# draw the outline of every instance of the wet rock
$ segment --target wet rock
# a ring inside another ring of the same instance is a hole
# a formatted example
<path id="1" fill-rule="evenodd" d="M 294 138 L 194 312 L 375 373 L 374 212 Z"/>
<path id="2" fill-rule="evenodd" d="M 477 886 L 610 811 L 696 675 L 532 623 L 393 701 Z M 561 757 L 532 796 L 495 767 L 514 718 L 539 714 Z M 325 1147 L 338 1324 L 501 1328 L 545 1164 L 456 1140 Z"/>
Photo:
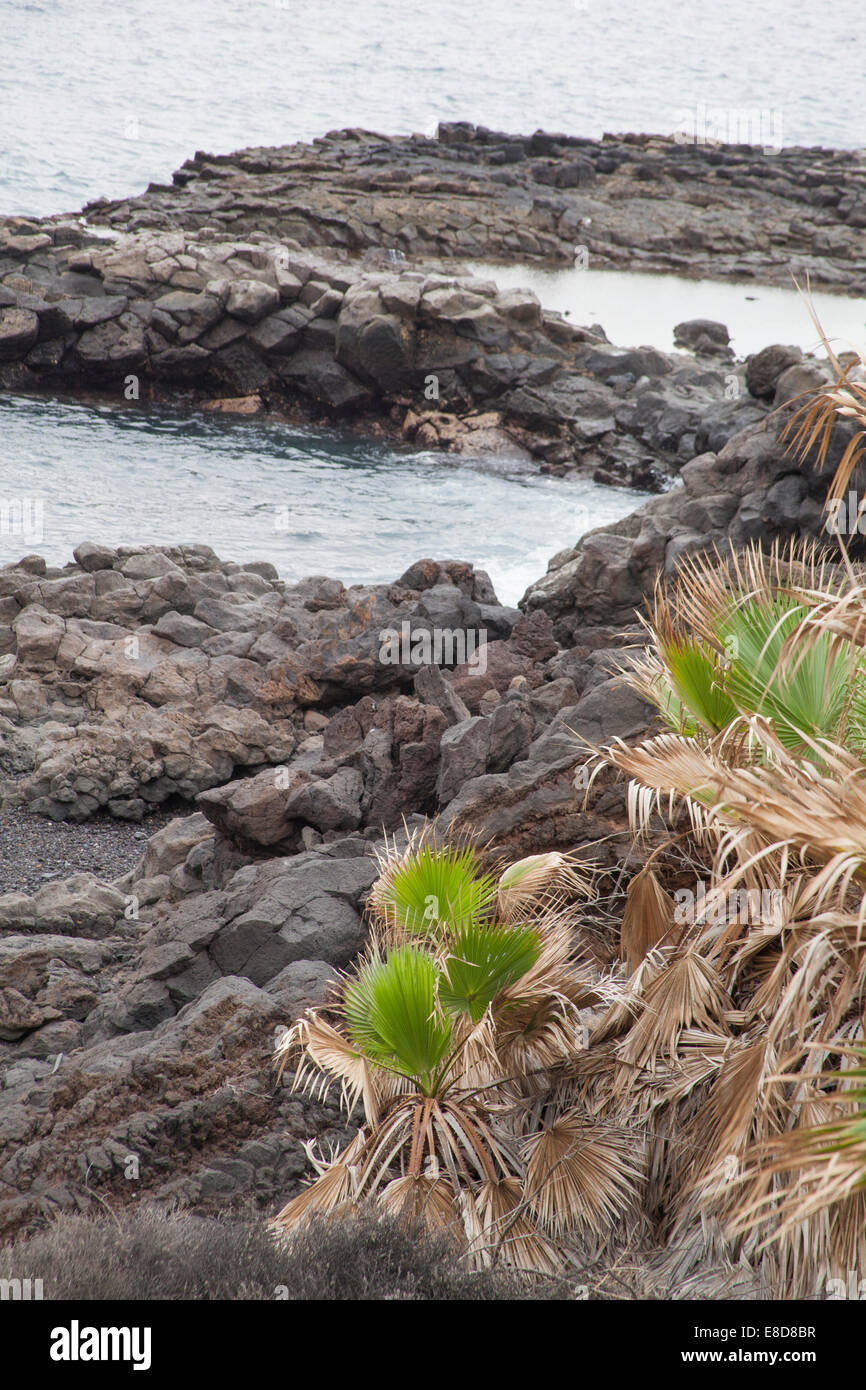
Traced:
<path id="1" fill-rule="evenodd" d="M 15 307 L 0 308 L 0 361 L 14 360 L 24 356 L 36 341 L 39 327 L 39 321 L 35 313 L 28 310 Z"/>
<path id="2" fill-rule="evenodd" d="M 399 392 L 411 388 L 416 378 L 414 357 L 415 347 L 413 330 L 399 317 L 376 311 L 376 298 L 369 291 L 360 289 L 347 292 L 338 318 L 335 348 L 337 362 L 363 381 L 385 392 Z"/>
<path id="3" fill-rule="evenodd" d="M 143 326 L 133 315 L 125 314 L 118 319 L 98 324 L 82 333 L 74 347 L 74 356 L 80 369 L 92 371 L 95 375 L 100 376 L 110 373 L 125 373 L 143 365 L 148 358 Z"/>
<path id="4" fill-rule="evenodd" d="M 796 347 L 780 345 L 772 345 L 752 356 L 749 360 L 746 371 L 746 385 L 751 395 L 759 399 L 773 399 L 780 378 L 787 369 L 802 361 L 802 352 Z"/>
<path id="5" fill-rule="evenodd" d="M 728 349 L 730 342 L 730 337 L 727 327 L 720 322 L 704 319 L 695 319 L 678 323 L 674 329 L 674 340 L 676 345 L 689 348 L 698 353 L 712 353 Z"/>

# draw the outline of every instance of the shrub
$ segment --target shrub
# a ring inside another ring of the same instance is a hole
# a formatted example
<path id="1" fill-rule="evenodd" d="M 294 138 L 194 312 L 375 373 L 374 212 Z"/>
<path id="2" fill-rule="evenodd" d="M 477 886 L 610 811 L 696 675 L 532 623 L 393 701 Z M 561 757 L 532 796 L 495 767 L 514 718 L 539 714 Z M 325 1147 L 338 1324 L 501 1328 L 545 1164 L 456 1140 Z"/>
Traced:
<path id="1" fill-rule="evenodd" d="M 348 1219 L 313 1220 L 289 1240 L 279 1239 L 259 1220 L 222 1219 L 143 1208 L 111 1217 L 60 1216 L 48 1229 L 0 1250 L 0 1278 L 42 1279 L 45 1299 L 145 1301 L 159 1300 L 304 1301 L 404 1300 L 413 1301 L 528 1299 L 574 1296 L 566 1287 L 532 1285 L 516 1276 L 494 1271 L 471 1272 L 447 1235 L 430 1236 L 421 1225 L 366 1212 Z"/>

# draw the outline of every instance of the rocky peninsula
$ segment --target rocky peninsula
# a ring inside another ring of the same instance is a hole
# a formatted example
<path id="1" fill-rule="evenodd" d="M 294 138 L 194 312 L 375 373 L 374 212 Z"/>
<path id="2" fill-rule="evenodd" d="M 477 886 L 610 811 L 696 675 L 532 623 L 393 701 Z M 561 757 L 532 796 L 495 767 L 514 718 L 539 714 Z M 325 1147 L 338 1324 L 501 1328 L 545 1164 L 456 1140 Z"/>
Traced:
<path id="1" fill-rule="evenodd" d="M 665 271 L 791 286 L 792 271 L 816 287 L 866 294 L 866 160 L 849 152 L 713 147 L 640 136 L 592 141 L 546 133 L 517 138 L 458 123 L 439 127 L 438 137 L 387 138 L 361 131 L 338 131 L 311 144 L 193 157 L 164 185 L 152 185 L 138 198 L 90 203 L 81 215 L 0 220 L 0 386 L 7 390 L 99 395 L 120 405 L 149 400 L 352 424 L 430 447 L 525 450 L 549 470 L 587 472 L 602 481 L 659 487 L 705 447 L 718 448 L 758 415 L 754 397 L 730 384 L 734 368 L 723 325 L 697 324 L 680 339 L 691 355 L 610 345 L 600 327 L 574 325 L 526 291 L 498 292 L 495 281 L 460 274 L 466 259 L 564 266 L 585 255 L 593 267 Z"/>
<path id="2" fill-rule="evenodd" d="M 615 674 L 640 636 L 635 614 L 657 578 L 691 550 L 821 532 L 823 499 L 838 453 L 816 467 L 795 463 L 781 434 L 796 398 L 826 379 L 821 365 L 780 344 L 737 364 L 716 324 L 684 325 L 687 354 L 611 345 L 598 328 L 571 325 L 527 292 L 505 292 L 446 266 L 466 258 L 571 263 L 576 243 L 589 246 L 595 264 L 787 283 L 792 265 L 827 288 L 866 291 L 866 161 L 846 153 L 684 146 L 654 138 L 511 137 L 460 124 L 440 128 L 438 140 L 342 131 L 309 145 L 193 158 L 167 184 L 120 203 L 92 203 L 81 218 L 5 219 L 0 228 L 0 384 L 5 388 L 275 413 L 391 430 L 428 447 L 522 449 L 548 468 L 661 489 L 652 502 L 557 555 L 515 610 L 501 605 L 486 574 L 454 558 L 422 558 L 389 584 L 348 586 L 320 575 L 289 585 L 269 563 L 228 563 L 205 545 L 110 548 L 88 539 L 62 569 L 31 554 L 0 570 L 0 822 L 63 826 L 69 842 L 112 817 L 120 836 L 132 836 L 123 873 L 73 872 L 35 888 L 31 864 L 0 862 L 0 1234 L 31 1230 L 53 1213 L 151 1199 L 208 1211 L 251 1204 L 273 1213 L 308 1173 L 302 1139 L 347 1137 L 337 1105 L 300 1099 L 268 1069 L 276 1031 L 324 996 L 328 982 L 364 945 L 363 901 L 376 875 L 375 848 L 427 817 L 515 855 L 559 848 L 585 855 L 608 871 L 611 911 L 622 905 L 624 873 L 637 868 L 621 783 L 602 777 L 585 800 L 581 775 L 590 744 L 644 734 L 652 712 Z M 482 660 L 382 659 L 383 631 L 413 635 L 487 636 Z M 424 389 L 432 375 L 440 392 L 433 410 Z"/>

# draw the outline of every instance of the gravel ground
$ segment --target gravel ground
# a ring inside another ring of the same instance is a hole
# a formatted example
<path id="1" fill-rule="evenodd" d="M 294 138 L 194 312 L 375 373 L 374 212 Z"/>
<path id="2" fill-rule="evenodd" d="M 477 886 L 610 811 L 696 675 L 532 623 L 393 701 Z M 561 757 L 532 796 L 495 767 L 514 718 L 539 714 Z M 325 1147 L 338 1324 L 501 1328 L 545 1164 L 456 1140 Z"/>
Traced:
<path id="1" fill-rule="evenodd" d="M 0 813 L 0 894 L 15 891 L 33 893 L 50 882 L 81 872 L 89 872 L 110 881 L 122 876 L 137 862 L 150 835 L 173 819 L 177 812 L 161 812 L 149 817 L 143 825 L 119 821 L 107 815 L 82 823 L 58 822 L 23 811 Z"/>

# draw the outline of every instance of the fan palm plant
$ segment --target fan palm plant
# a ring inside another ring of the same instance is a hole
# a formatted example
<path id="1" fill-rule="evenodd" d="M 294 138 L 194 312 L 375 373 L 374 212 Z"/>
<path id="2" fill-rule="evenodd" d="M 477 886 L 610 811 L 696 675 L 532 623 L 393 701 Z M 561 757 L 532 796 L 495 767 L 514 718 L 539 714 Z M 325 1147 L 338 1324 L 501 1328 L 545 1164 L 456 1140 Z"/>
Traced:
<path id="1" fill-rule="evenodd" d="M 861 1043 L 866 963 L 866 745 L 864 741 L 864 636 L 860 579 L 849 565 L 840 572 L 812 547 L 691 560 L 677 581 L 657 590 L 648 623 L 652 649 L 628 679 L 654 700 L 670 730 L 632 748 L 618 741 L 604 759 L 630 776 L 629 809 L 635 831 L 643 834 L 658 815 L 687 814 L 688 835 L 710 884 L 693 914 L 679 920 L 659 878 L 663 859 L 643 871 L 633 883 L 621 937 L 629 974 L 627 989 L 592 1034 L 599 1053 L 598 1105 L 600 1114 L 643 1131 L 648 1144 L 649 1194 L 683 1266 L 701 1259 L 710 1220 L 728 1232 L 729 1247 L 773 1261 L 779 1288 L 790 1294 L 814 1292 L 816 1270 L 845 1273 L 861 1256 L 864 1201 L 860 1121 L 849 1121 L 853 1142 L 837 1151 L 843 1131 L 827 1130 L 855 1098 L 848 1079 L 837 1096 L 821 1069 L 834 1051 Z"/>
<path id="2" fill-rule="evenodd" d="M 866 753 L 866 653 L 845 631 L 830 629 L 815 618 L 827 605 L 829 594 L 839 603 L 839 583 L 826 557 L 813 545 L 763 551 L 753 546 L 742 555 L 702 554 L 686 558 L 674 582 L 657 584 L 650 616 L 643 621 L 649 636 L 649 650 L 624 675 L 627 682 L 657 707 L 669 727 L 704 744 L 733 725 L 742 716 L 758 715 L 767 720 L 784 746 L 810 758 L 816 756 L 814 740 L 825 739 Z"/>
<path id="3" fill-rule="evenodd" d="M 630 776 L 629 811 L 638 834 L 683 808 L 697 871 L 710 880 L 695 909 L 680 918 L 662 883 L 665 860 L 657 855 L 633 880 L 621 932 L 627 988 L 594 1030 L 592 1081 L 599 1114 L 643 1131 L 648 1147 L 648 1201 L 664 1223 L 679 1279 L 703 1260 L 708 1241 L 762 1263 L 784 1297 L 818 1292 L 822 1279 L 866 1265 L 866 1150 L 863 999 L 866 986 L 866 585 L 841 540 L 835 563 L 814 545 L 686 559 L 674 581 L 659 583 L 646 623 L 650 647 L 625 678 L 656 706 L 669 731 L 632 748 L 617 742 L 604 759 Z M 839 456 L 828 500 L 841 500 L 866 452 L 866 389 L 836 357 L 815 319 L 838 380 L 804 402 L 786 427 L 797 451 L 822 469 Z"/>
<path id="4" fill-rule="evenodd" d="M 459 1230 L 478 1266 L 498 1259 L 537 1273 L 554 1273 L 563 1266 L 562 1238 L 575 1231 L 600 1233 L 629 1207 L 640 1174 L 639 1154 L 615 1132 L 597 1124 L 570 1092 L 558 1091 L 550 1075 L 574 1054 L 581 1026 L 580 1009 L 598 1004 L 601 995 L 573 956 L 562 893 L 582 881 L 562 855 L 514 866 L 498 880 L 482 872 L 478 854 L 465 846 L 436 847 L 428 836 L 412 839 L 403 855 L 387 850 L 369 902 L 373 940 L 367 955 L 342 982 L 328 1020 L 311 1010 L 294 1027 L 278 1048 L 281 1066 L 292 1054 L 300 1058 L 294 1085 L 322 1088 L 339 1081 L 349 1111 L 362 1100 L 365 1122 L 348 1148 L 326 1160 L 307 1150 L 320 1176 L 274 1218 L 278 1230 L 290 1230 L 314 1211 L 339 1214 L 369 1199 L 386 1209 Z M 529 879 L 536 885 L 534 908 L 526 886 Z M 512 921 L 518 901 L 524 910 L 523 921 Z"/>

